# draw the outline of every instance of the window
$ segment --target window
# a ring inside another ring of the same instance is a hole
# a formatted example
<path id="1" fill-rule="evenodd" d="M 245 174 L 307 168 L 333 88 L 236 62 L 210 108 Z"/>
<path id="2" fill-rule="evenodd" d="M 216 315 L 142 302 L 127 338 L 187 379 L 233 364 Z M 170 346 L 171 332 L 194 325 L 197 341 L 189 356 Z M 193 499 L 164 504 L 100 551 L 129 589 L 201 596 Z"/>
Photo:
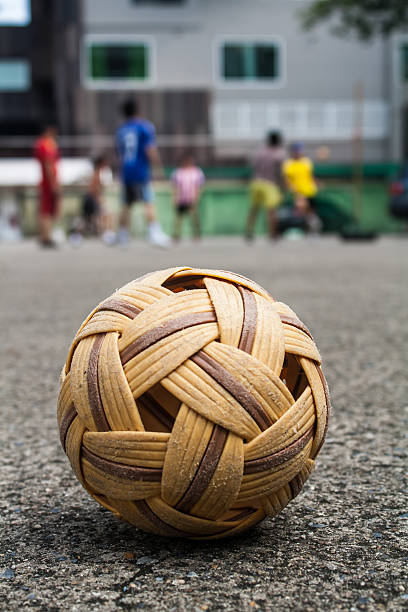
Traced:
<path id="1" fill-rule="evenodd" d="M 148 70 L 147 63 L 147 47 L 143 44 L 125 45 L 127 44 L 112 44 L 108 45 L 100 44 L 93 44 L 90 49 L 90 74 L 92 79 L 146 79 Z"/>
<path id="2" fill-rule="evenodd" d="M 114 87 L 119 86 L 127 87 L 134 85 L 146 83 L 151 81 L 151 45 L 143 40 L 130 41 L 119 37 L 111 40 L 93 39 L 86 41 L 86 80 L 91 87 Z"/>
<path id="3" fill-rule="evenodd" d="M 0 26 L 25 26 L 29 24 L 31 20 L 31 13 L 30 0 L 0 0 Z"/>
<path id="4" fill-rule="evenodd" d="M 221 76 L 223 80 L 228 81 L 252 82 L 256 81 L 263 82 L 271 82 L 275 81 L 281 77 L 281 51 L 278 43 L 262 42 L 224 42 L 221 47 Z"/>
<path id="5" fill-rule="evenodd" d="M 9 59 L 11 60 L 0 60 L 0 91 L 20 92 L 29 90 L 31 86 L 31 72 L 29 63 L 25 60 Z"/>
<path id="6" fill-rule="evenodd" d="M 401 45 L 401 77 L 403 81 L 408 82 L 408 43 Z"/>

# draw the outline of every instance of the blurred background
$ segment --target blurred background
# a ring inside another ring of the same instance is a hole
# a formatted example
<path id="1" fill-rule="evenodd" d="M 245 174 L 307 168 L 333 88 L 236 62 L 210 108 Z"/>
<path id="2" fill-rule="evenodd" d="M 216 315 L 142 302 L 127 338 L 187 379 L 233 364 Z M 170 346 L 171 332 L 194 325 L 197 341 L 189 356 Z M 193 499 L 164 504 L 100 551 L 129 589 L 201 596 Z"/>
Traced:
<path id="1" fill-rule="evenodd" d="M 105 153 L 114 172 L 105 197 L 113 213 L 118 211 L 120 198 L 113 136 L 120 122 L 119 105 L 132 94 L 139 100 L 142 115 L 155 123 L 158 143 L 167 178 L 185 150 L 191 151 L 207 178 L 200 209 L 204 234 L 243 234 L 248 208 L 248 184 L 251 157 L 269 130 L 279 129 L 286 141 L 302 141 L 320 182 L 319 197 L 323 203 L 323 232 L 337 232 L 353 221 L 367 231 L 398 232 L 405 228 L 404 214 L 392 215 L 391 199 L 405 197 L 408 190 L 403 160 L 408 158 L 408 29 L 396 11 L 398 1 L 378 15 L 368 2 L 356 2 L 352 14 L 341 13 L 342 2 L 293 0 L 0 0 L 0 222 L 5 238 L 13 227 L 18 235 L 35 233 L 39 168 L 33 157 L 33 146 L 44 125 L 56 124 L 62 159 L 60 169 L 63 192 L 62 222 L 66 228 L 77 213 L 91 167 L 90 158 Z M 171 187 L 162 179 L 156 185 L 158 212 L 164 229 L 169 232 L 172 222 Z M 266 225 L 260 216 L 257 231 L 263 233 Z"/>

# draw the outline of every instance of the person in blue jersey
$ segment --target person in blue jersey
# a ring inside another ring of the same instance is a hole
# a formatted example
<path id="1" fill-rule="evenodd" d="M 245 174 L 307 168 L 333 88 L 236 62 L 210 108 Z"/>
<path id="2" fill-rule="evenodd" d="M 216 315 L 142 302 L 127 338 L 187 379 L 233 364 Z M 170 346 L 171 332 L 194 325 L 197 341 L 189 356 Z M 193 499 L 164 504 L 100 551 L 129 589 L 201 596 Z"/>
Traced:
<path id="1" fill-rule="evenodd" d="M 123 185 L 123 205 L 120 217 L 120 228 L 118 234 L 119 242 L 124 243 L 128 241 L 131 221 L 131 208 L 134 203 L 143 202 L 148 231 L 149 240 L 152 244 L 165 247 L 169 245 L 170 241 L 169 237 L 164 234 L 158 222 L 154 202 L 154 193 L 151 182 L 152 166 L 161 167 L 160 156 L 156 144 L 154 125 L 139 115 L 139 108 L 136 100 L 130 99 L 123 103 L 122 110 L 124 121 L 116 133 L 116 145 L 120 160 L 121 172 L 121 178 Z"/>

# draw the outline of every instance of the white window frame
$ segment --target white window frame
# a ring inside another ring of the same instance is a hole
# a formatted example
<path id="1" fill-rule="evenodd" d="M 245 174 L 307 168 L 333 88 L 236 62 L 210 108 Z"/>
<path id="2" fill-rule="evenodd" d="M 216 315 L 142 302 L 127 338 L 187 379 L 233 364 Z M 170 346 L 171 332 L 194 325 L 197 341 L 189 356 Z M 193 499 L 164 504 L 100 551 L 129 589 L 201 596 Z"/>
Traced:
<path id="1" fill-rule="evenodd" d="M 216 39 L 213 51 L 213 64 L 214 82 L 217 87 L 228 89 L 274 89 L 283 87 L 286 82 L 286 43 L 283 37 L 275 35 L 235 35 L 224 35 Z M 225 44 L 246 44 L 244 43 L 263 44 L 271 44 L 276 45 L 279 49 L 279 73 L 277 78 L 272 80 L 264 79 L 225 79 L 222 74 L 223 61 L 222 54 L 223 48 Z"/>
<path id="2" fill-rule="evenodd" d="M 113 90 L 146 89 L 151 88 L 156 82 L 156 46 L 155 39 L 151 36 L 139 35 L 113 34 L 88 34 L 83 37 L 81 57 L 81 80 L 83 84 L 87 89 L 98 90 Z M 94 79 L 88 74 L 89 50 L 91 44 L 121 44 L 125 45 L 142 44 L 147 46 L 148 50 L 147 60 L 148 74 L 147 79 L 118 79 L 114 78 L 98 79 Z"/>

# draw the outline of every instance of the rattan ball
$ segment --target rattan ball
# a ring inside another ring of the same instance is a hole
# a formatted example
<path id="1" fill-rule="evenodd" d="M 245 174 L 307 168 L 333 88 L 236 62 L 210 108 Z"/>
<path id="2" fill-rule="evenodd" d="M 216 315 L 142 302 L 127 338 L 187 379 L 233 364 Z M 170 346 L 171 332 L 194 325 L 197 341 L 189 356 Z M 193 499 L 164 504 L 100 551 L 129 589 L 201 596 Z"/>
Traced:
<path id="1" fill-rule="evenodd" d="M 328 390 L 320 365 L 320 356 L 309 330 L 289 307 L 277 301 L 258 284 L 231 272 L 180 267 L 150 273 L 122 287 L 90 313 L 75 336 L 62 374 L 58 406 L 58 419 L 61 442 L 76 475 L 87 491 L 103 506 L 122 519 L 146 531 L 165 536 L 208 539 L 234 535 L 279 512 L 298 494 L 314 467 L 315 459 L 325 439 L 329 412 Z"/>

